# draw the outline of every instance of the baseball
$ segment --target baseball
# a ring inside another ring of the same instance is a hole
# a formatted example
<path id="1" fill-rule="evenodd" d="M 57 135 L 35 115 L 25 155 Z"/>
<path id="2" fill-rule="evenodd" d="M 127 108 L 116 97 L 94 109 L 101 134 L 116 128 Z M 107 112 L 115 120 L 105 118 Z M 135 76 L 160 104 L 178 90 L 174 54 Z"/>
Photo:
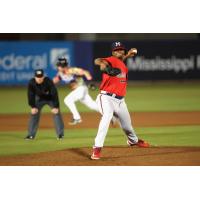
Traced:
<path id="1" fill-rule="evenodd" d="M 135 47 L 133 50 L 132 48 L 132 53 L 137 54 L 137 49 Z"/>

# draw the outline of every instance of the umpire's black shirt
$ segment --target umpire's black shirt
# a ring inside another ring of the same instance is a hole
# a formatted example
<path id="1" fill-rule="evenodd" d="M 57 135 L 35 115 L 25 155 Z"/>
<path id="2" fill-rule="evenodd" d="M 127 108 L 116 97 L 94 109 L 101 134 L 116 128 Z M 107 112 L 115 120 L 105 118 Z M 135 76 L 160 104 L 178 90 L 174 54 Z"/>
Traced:
<path id="1" fill-rule="evenodd" d="M 53 104 L 55 108 L 58 108 L 59 106 L 59 102 L 57 90 L 53 82 L 50 78 L 46 77 L 45 77 L 43 82 L 41 84 L 37 84 L 35 80 L 35 78 L 33 78 L 29 81 L 28 88 L 28 101 L 29 105 L 33 108 L 36 107 L 36 98 L 40 101 L 52 101 Z"/>

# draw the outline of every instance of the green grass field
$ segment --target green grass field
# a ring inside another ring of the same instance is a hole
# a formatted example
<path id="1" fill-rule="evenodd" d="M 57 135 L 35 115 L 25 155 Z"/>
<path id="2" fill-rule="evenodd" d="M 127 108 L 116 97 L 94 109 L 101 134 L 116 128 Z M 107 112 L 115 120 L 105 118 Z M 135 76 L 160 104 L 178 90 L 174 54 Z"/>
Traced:
<path id="1" fill-rule="evenodd" d="M 96 134 L 96 129 L 88 129 L 76 130 L 68 129 L 65 133 L 65 138 L 61 141 L 56 140 L 54 130 L 40 130 L 38 135 L 36 139 L 32 141 L 27 141 L 23 140 L 25 132 L 12 132 L 0 133 L 0 156 L 10 155 L 25 154 L 40 152 L 51 151 L 69 148 L 92 147 L 93 141 Z M 138 132 L 138 136 L 148 141 L 155 146 L 200 146 L 200 126 L 178 126 L 174 127 L 159 127 L 137 128 L 136 131 Z M 105 143 L 106 146 L 126 145 L 126 137 L 120 129 L 110 129 L 107 136 Z"/>
<path id="2" fill-rule="evenodd" d="M 162 83 L 134 84 L 128 87 L 128 91 L 126 101 L 130 111 L 144 112 L 153 111 L 200 111 L 200 82 L 192 83 L 181 83 Z M 65 132 L 65 139 L 62 141 L 57 141 L 55 135 L 54 130 L 39 130 L 37 137 L 34 141 L 25 141 L 23 139 L 26 134 L 26 130 L 19 132 L 0 132 L 0 156 L 5 155 L 12 155 L 32 153 L 50 151 L 75 147 L 90 147 L 93 145 L 93 141 L 97 131 L 97 129 L 67 129 Z M 139 136 L 149 141 L 152 145 L 165 146 L 200 146 L 200 125 L 194 126 L 189 126 L 160 127 L 153 127 L 137 128 L 136 130 Z M 27 104 L 26 92 L 26 88 L 0 88 L 1 103 L 0 104 L 0 114 L 8 113 L 25 113 L 29 112 L 29 108 Z M 126 140 L 123 132 L 119 129 L 109 129 L 108 135 L 106 139 L 105 145 L 109 146 L 114 145 L 125 145 Z M 63 98 L 68 94 L 69 90 L 64 87 L 58 87 L 61 104 L 61 108 L 62 112 L 68 112 L 68 111 L 63 102 Z M 78 102 L 78 107 L 81 112 L 90 111 Z M 94 99 L 99 91 L 89 92 Z M 49 112 L 49 108 L 45 107 L 44 112 Z"/>
<path id="3" fill-rule="evenodd" d="M 157 83 L 139 84 L 132 84 L 128 88 L 126 97 L 126 101 L 129 109 L 131 111 L 145 112 L 150 111 L 195 111 L 200 110 L 200 82 L 196 83 L 186 83 L 179 82 L 175 83 L 163 83 L 155 84 Z M 29 112 L 29 107 L 27 104 L 27 94 L 26 88 L 0 88 L 0 97 L 1 95 L 0 113 L 25 113 Z M 62 112 L 69 112 L 63 102 L 64 97 L 71 91 L 66 87 L 59 87 L 58 90 L 61 104 L 61 108 Z M 79 103 L 77 103 L 78 107 L 81 112 L 90 111 L 86 107 Z M 99 91 L 90 91 L 91 96 L 95 99 Z M 44 112 L 49 112 L 48 106 L 47 108 L 44 108 Z"/>

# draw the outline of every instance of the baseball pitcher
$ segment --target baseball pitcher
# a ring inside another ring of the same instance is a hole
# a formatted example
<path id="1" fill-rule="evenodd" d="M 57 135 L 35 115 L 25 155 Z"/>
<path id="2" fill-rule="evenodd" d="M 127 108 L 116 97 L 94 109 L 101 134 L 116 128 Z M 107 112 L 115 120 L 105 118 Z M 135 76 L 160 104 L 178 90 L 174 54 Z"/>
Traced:
<path id="1" fill-rule="evenodd" d="M 142 140 L 138 139 L 137 135 L 132 126 L 131 119 L 127 106 L 125 102 L 124 98 L 126 94 L 127 81 L 128 77 L 128 69 L 124 62 L 127 58 L 135 56 L 137 53 L 137 49 L 133 48 L 129 50 L 126 55 L 126 49 L 121 42 L 114 42 L 112 45 L 112 56 L 105 58 L 99 58 L 95 59 L 95 65 L 98 65 L 103 73 L 102 78 L 102 82 L 100 86 L 100 93 L 97 97 L 97 104 L 100 111 L 102 115 L 99 125 L 98 130 L 93 148 L 93 152 L 90 159 L 100 159 L 100 153 L 102 148 L 104 144 L 105 137 L 106 137 L 109 126 L 111 120 L 113 115 L 117 116 L 119 120 L 120 125 L 127 137 L 127 144 L 130 146 L 136 145 L 140 147 L 148 147 L 149 145 L 148 143 Z"/>

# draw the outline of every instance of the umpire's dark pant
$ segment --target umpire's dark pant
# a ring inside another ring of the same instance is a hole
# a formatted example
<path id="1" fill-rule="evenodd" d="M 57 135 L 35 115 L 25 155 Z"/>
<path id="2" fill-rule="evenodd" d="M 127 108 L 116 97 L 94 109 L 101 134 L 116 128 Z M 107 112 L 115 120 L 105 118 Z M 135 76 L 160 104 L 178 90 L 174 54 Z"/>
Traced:
<path id="1" fill-rule="evenodd" d="M 40 118 L 40 114 L 42 109 L 44 105 L 48 105 L 52 108 L 54 107 L 52 101 L 41 101 L 37 100 L 36 103 L 36 108 L 38 109 L 38 113 L 34 114 L 31 114 L 29 123 L 28 132 L 28 136 L 32 136 L 35 137 L 38 127 Z M 56 130 L 57 136 L 64 136 L 64 125 L 60 111 L 56 114 L 53 114 L 54 122 Z"/>

